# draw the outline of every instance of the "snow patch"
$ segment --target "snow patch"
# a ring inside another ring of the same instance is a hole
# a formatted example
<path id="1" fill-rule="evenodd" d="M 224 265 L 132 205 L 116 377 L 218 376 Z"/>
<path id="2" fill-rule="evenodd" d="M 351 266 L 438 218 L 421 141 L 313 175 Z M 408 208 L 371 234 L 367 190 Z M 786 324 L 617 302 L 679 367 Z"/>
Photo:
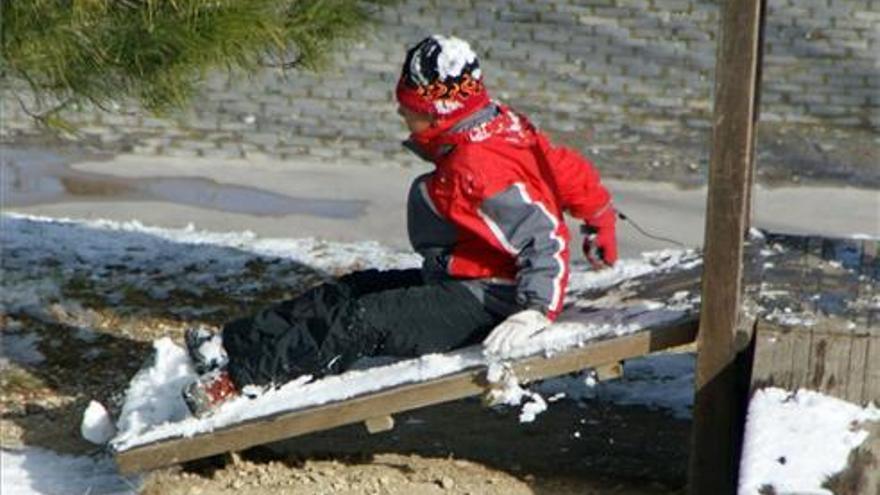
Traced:
<path id="1" fill-rule="evenodd" d="M 84 413 L 80 429 L 82 437 L 92 443 L 99 445 L 105 444 L 115 435 L 116 430 L 108 412 L 102 404 L 92 399 Z"/>
<path id="2" fill-rule="evenodd" d="M 880 409 L 873 406 L 862 408 L 854 404 L 813 391 L 801 390 L 794 393 L 778 388 L 766 388 L 756 392 L 749 404 L 739 486 L 739 495 L 759 495 L 764 486 L 772 486 L 776 493 L 833 494 L 821 485 L 831 476 L 845 469 L 849 453 L 868 437 L 868 432 L 859 428 L 859 424 L 868 421 L 880 421 Z"/>
<path id="3" fill-rule="evenodd" d="M 99 494 L 104 495 L 138 493 L 141 482 L 139 477 L 124 477 L 119 474 L 112 459 L 108 457 L 69 456 L 38 448 L 28 448 L 19 450 L 0 449 L 0 481 L 3 494 L 30 495 Z"/>
<path id="4" fill-rule="evenodd" d="M 494 385 L 486 398 L 489 406 L 498 406 L 505 405 L 514 407 L 522 406 L 519 418 L 520 423 L 533 422 L 538 415 L 547 409 L 547 403 L 539 393 L 525 389 L 520 384 L 514 372 L 508 365 L 498 362 L 489 363 L 487 374 L 487 380 Z"/>
<path id="5" fill-rule="evenodd" d="M 119 433 L 113 441 L 116 445 L 124 443 L 158 425 L 164 425 L 179 421 L 191 416 L 181 394 L 182 387 L 196 379 L 196 374 L 184 349 L 172 342 L 169 337 L 154 341 L 154 354 L 146 366 L 139 371 L 132 380 L 126 393 L 125 400 L 117 425 Z"/>
<path id="6" fill-rule="evenodd" d="M 786 326 L 803 326 L 808 327 L 816 324 L 816 319 L 811 315 L 807 313 L 796 313 L 790 308 L 785 308 L 781 310 L 779 308 L 775 308 L 764 317 L 768 320 L 773 321 Z"/>

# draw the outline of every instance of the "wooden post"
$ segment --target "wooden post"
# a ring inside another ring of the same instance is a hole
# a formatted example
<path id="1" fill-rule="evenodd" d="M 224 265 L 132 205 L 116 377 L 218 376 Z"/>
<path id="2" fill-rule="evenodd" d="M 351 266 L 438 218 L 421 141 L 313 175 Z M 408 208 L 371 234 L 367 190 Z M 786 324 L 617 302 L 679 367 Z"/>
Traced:
<path id="1" fill-rule="evenodd" d="M 763 0 L 724 0 L 721 9 L 721 25 L 716 63 L 712 146 L 706 218 L 701 312 L 698 339 L 698 354 L 695 381 L 696 393 L 689 476 L 689 492 L 696 495 L 734 494 L 736 489 L 745 395 L 741 390 L 742 379 L 736 358 L 735 333 L 740 313 L 743 272 L 744 237 L 748 223 L 756 108 Z"/>
<path id="2" fill-rule="evenodd" d="M 754 221 L 753 196 L 753 189 L 755 182 L 756 149 L 757 127 L 760 115 L 761 87 L 763 64 L 763 56 L 764 36 L 766 13 L 766 0 L 760 0 L 758 28 L 758 41 L 755 66 L 756 73 L 754 77 L 754 88 L 752 119 L 753 130 L 750 134 L 748 145 L 748 154 L 750 155 L 747 176 L 748 186 L 746 196 L 746 213 L 744 231 L 748 232 Z"/>

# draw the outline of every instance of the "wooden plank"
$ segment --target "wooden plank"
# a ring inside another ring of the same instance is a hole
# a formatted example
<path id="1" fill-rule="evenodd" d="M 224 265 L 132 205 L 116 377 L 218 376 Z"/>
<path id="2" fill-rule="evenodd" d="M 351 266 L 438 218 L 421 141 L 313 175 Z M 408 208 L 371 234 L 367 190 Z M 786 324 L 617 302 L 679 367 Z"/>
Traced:
<path id="1" fill-rule="evenodd" d="M 751 387 L 753 391 L 760 388 L 772 386 L 794 391 L 801 388 L 812 388 L 809 383 L 811 366 L 813 362 L 812 347 L 813 332 L 810 327 L 787 327 L 762 319 L 757 326 L 751 378 Z"/>
<path id="2" fill-rule="evenodd" d="M 762 0 L 728 0 L 721 6 L 721 26 L 718 45 L 715 81 L 715 102 L 713 118 L 713 145 L 710 163 L 704 250 L 704 266 L 698 352 L 695 378 L 696 394 L 689 472 L 689 491 L 694 494 L 733 494 L 736 489 L 742 424 L 744 420 L 745 397 L 738 394 L 735 334 L 740 313 L 743 267 L 743 248 L 749 212 L 750 170 L 752 166 L 759 64 L 761 50 Z"/>
<path id="3" fill-rule="evenodd" d="M 261 444 L 383 416 L 484 393 L 489 390 L 484 367 L 479 367 L 427 382 L 414 383 L 304 410 L 288 412 L 241 423 L 188 438 L 176 438 L 133 448 L 116 454 L 116 461 L 122 473 L 129 473 L 147 470 L 230 451 L 235 451 Z M 615 360 L 623 360 L 694 341 L 697 327 L 696 317 L 688 317 L 664 326 L 620 337 L 594 342 L 552 357 L 534 356 L 511 364 L 517 376 L 526 380 L 535 380 L 568 373 Z"/>
<path id="4" fill-rule="evenodd" d="M 761 322 L 757 328 L 751 380 L 751 390 L 767 387 L 778 387 L 791 390 L 793 384 L 792 357 L 795 351 L 793 347 L 794 341 L 791 337 L 791 332 L 785 332 L 772 325 Z"/>
<path id="5" fill-rule="evenodd" d="M 812 350 L 813 333 L 810 328 L 801 328 L 799 331 L 793 332 L 789 335 L 790 344 L 792 349 L 791 364 L 790 366 L 792 375 L 791 390 L 796 390 L 802 388 L 807 388 L 809 373 L 812 363 Z"/>
<path id="6" fill-rule="evenodd" d="M 760 117 L 761 85 L 763 69 L 763 49 L 765 38 L 765 23 L 767 2 L 762 0 L 759 3 L 759 9 L 757 22 L 757 39 L 755 43 L 755 59 L 752 64 L 755 70 L 752 100 L 753 109 L 751 117 L 751 125 L 755 130 Z M 747 185 L 745 193 L 745 219 L 744 232 L 747 232 L 754 223 L 753 201 L 753 191 L 756 179 L 756 148 L 755 144 L 757 132 L 753 130 L 749 136 L 747 153 L 749 154 L 746 179 Z"/>
<path id="7" fill-rule="evenodd" d="M 870 337 L 866 335 L 855 335 L 852 337 L 848 371 L 849 377 L 847 387 L 843 398 L 851 403 L 861 404 L 867 401 L 865 394 L 865 380 L 868 368 L 875 365 L 868 361 L 868 345 L 870 341 Z"/>
<path id="8" fill-rule="evenodd" d="M 867 362 L 869 366 L 866 368 L 863 399 L 866 401 L 873 401 L 876 405 L 880 406 L 880 338 L 876 337 L 872 337 L 868 344 L 868 355 Z"/>
<path id="9" fill-rule="evenodd" d="M 844 335 L 819 332 L 814 330 L 811 349 L 812 359 L 807 381 L 810 389 L 818 391 L 835 397 L 842 398 L 846 395 L 846 391 L 849 375 L 849 362 L 852 339 L 851 335 Z"/>

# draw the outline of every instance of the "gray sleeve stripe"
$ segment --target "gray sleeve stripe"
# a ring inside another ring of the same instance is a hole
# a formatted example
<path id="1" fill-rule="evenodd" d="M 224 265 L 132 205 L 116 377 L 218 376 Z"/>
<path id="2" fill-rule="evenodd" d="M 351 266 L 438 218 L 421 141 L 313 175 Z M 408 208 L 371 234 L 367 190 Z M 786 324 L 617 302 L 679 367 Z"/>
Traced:
<path id="1" fill-rule="evenodd" d="M 519 282 L 519 291 L 529 296 L 545 301 L 551 310 L 558 310 L 563 298 L 562 284 L 565 274 L 565 265 L 562 255 L 565 248 L 565 243 L 558 233 L 559 221 L 540 201 L 532 200 L 523 183 L 515 183 L 509 188 L 484 201 L 478 212 L 493 234 L 507 251 L 516 256 L 520 271 L 518 275 Z"/>
<path id="2" fill-rule="evenodd" d="M 487 215 L 482 207 L 478 209 L 478 213 L 482 220 L 486 223 L 490 230 L 501 245 L 506 251 L 515 256 L 520 255 L 520 250 L 513 246 L 499 226 L 491 217 Z"/>

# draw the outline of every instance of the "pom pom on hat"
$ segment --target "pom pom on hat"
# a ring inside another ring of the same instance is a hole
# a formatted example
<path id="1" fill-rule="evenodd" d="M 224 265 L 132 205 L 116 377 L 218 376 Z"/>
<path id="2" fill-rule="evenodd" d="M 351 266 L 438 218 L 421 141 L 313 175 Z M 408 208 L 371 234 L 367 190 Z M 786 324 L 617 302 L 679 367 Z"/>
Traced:
<path id="1" fill-rule="evenodd" d="M 415 112 L 432 116 L 439 119 L 456 119 L 482 107 L 489 103 L 489 96 L 484 86 L 478 58 L 467 42 L 458 38 L 433 35 L 421 41 L 407 52 L 400 79 L 396 91 L 398 102 L 403 106 Z"/>

